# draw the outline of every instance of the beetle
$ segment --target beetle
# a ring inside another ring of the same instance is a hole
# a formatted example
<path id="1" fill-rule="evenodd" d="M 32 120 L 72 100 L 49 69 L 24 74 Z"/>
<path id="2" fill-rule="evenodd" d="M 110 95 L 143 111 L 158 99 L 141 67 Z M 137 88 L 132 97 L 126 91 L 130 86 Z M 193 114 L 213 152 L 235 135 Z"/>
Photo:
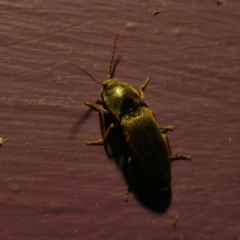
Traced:
<path id="1" fill-rule="evenodd" d="M 102 97 L 104 104 L 97 104 L 86 101 L 85 105 L 95 110 L 108 114 L 113 114 L 117 120 L 117 121 L 111 124 L 105 133 L 103 138 L 95 141 L 86 141 L 86 145 L 103 145 L 106 141 L 110 130 L 116 127 L 121 127 L 125 138 L 131 150 L 131 154 L 128 159 L 129 167 L 133 157 L 141 169 L 146 180 L 153 191 L 157 192 L 166 190 L 170 187 L 171 179 L 170 161 L 176 159 L 183 159 L 190 160 L 192 156 L 181 154 L 173 153 L 171 149 L 169 141 L 165 133 L 174 130 L 172 126 L 159 127 L 157 123 L 153 112 L 144 100 L 144 91 L 150 80 L 150 77 L 145 80 L 138 90 L 126 83 L 113 78 L 112 67 L 117 41 L 120 35 L 120 32 L 115 39 L 110 64 L 108 78 L 101 83 L 86 71 L 75 65 L 79 69 L 90 77 L 93 81 L 102 86 Z M 127 189 L 125 200 L 127 202 L 129 188 Z"/>

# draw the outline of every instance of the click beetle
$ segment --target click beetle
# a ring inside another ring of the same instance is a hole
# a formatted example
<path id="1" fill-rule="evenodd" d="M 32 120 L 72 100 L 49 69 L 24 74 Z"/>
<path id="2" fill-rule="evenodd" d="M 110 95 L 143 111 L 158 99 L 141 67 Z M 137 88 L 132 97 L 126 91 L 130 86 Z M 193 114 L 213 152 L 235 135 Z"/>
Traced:
<path id="1" fill-rule="evenodd" d="M 137 90 L 132 87 L 127 83 L 119 81 L 112 76 L 112 68 L 116 45 L 117 40 L 120 35 L 119 33 L 116 37 L 111 58 L 108 78 L 102 83 L 93 78 L 89 73 L 75 65 L 79 69 L 90 77 L 93 81 L 102 86 L 102 96 L 104 104 L 97 104 L 86 101 L 85 105 L 97 111 L 100 111 L 106 114 L 112 114 L 116 116 L 117 121 L 111 124 L 105 133 L 103 139 L 92 141 L 86 141 L 86 145 L 100 145 L 104 144 L 111 129 L 117 127 L 121 127 L 125 138 L 131 150 L 131 154 L 129 157 L 128 162 L 130 163 L 131 159 L 134 158 L 141 169 L 146 180 L 153 191 L 157 192 L 166 190 L 170 187 L 171 177 L 170 161 L 176 159 L 183 159 L 190 160 L 191 156 L 173 153 L 170 146 L 168 139 L 165 132 L 174 130 L 172 126 L 159 127 L 156 121 L 154 114 L 147 104 L 144 100 L 144 91 L 150 80 L 150 77 L 145 80 L 141 87 Z M 127 203 L 128 191 L 127 189 L 126 196 L 126 201 Z"/>

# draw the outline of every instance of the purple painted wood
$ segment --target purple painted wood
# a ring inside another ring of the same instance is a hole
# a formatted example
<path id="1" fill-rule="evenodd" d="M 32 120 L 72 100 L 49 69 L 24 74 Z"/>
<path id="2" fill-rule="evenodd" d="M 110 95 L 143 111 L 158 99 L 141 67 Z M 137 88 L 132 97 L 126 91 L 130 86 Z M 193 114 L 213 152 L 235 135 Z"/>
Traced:
<path id="1" fill-rule="evenodd" d="M 1 56 L 0 65 L 0 137 L 4 139 L 10 137 L 0 149 L 0 178 L 1 182 L 0 201 L 0 239 L 116 239 L 240 239 L 239 147 L 240 112 L 239 107 L 240 39 L 239 16 L 240 4 L 239 0 L 225 1 L 221 5 L 214 1 L 185 1 L 181 4 L 178 0 L 164 1 L 76 1 L 54 0 L 52 1 L 6 1 L 1 3 L 0 13 L 0 52 Z M 93 147 L 85 146 L 85 140 L 97 139 L 101 137 L 101 129 L 98 114 L 87 109 L 82 103 L 86 100 L 93 101 L 100 100 L 100 87 L 69 64 L 77 64 L 93 75 L 97 80 L 102 81 L 107 77 L 112 46 L 115 36 L 120 30 L 122 34 L 117 45 L 116 58 L 120 59 L 115 72 L 115 77 L 138 88 L 147 76 L 151 75 L 152 80 L 146 90 L 146 100 L 154 111 L 159 125 L 175 125 L 175 131 L 168 134 L 174 151 L 192 155 L 192 162 L 178 161 L 172 163 L 172 194 L 167 211 L 158 211 L 143 203 L 136 194 L 130 194 L 128 203 L 124 203 L 124 194 L 128 185 L 122 170 L 117 163 L 118 157 L 111 159 L 103 147 Z"/>

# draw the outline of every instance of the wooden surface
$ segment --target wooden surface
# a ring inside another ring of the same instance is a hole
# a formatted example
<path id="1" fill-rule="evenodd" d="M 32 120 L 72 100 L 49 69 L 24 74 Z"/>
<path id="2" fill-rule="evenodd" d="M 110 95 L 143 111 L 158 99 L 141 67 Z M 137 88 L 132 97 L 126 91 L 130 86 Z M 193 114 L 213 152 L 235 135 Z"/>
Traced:
<path id="1" fill-rule="evenodd" d="M 240 17 L 240 0 L 227 0 L 218 5 L 216 0 L 206 1 L 156 1 L 96 1 L 72 0 L 28 1 L 4 1 L 0 3 L 0 137 L 6 140 L 0 149 L 0 239 L 136 239 L 220 239 L 240 239 L 240 190 L 239 136 L 240 122 L 240 89 L 239 85 L 240 65 Z M 192 154 L 192 161 L 178 161 L 172 163 L 172 191 L 165 210 L 152 207 L 150 202 L 146 203 L 136 194 L 130 192 L 128 204 L 124 203 L 124 195 L 128 185 L 118 156 L 111 158 L 104 147 L 90 147 L 85 145 L 85 140 L 101 139 L 101 127 L 98 113 L 91 111 L 82 104 L 86 100 L 94 102 L 100 99 L 101 87 L 69 64 L 77 64 L 93 75 L 98 80 L 103 82 L 107 77 L 114 36 L 121 30 L 122 34 L 117 44 L 116 58 L 118 62 L 115 73 L 116 78 L 138 88 L 150 74 L 152 79 L 145 92 L 146 100 L 155 112 L 159 125 L 175 125 L 175 131 L 168 134 L 174 152 Z"/>

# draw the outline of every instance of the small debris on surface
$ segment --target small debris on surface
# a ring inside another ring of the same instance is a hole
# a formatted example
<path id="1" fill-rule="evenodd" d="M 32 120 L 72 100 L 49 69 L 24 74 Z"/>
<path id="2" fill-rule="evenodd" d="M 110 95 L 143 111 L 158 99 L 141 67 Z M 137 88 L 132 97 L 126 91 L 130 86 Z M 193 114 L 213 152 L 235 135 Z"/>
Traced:
<path id="1" fill-rule="evenodd" d="M 153 13 L 152 13 L 154 16 L 159 14 L 161 12 L 159 11 L 153 11 Z"/>
<path id="2" fill-rule="evenodd" d="M 220 6 L 226 1 L 224 0 L 218 0 L 216 1 L 218 6 Z"/>
<path id="3" fill-rule="evenodd" d="M 175 222 L 173 222 L 172 225 L 173 228 L 176 228 L 177 226 Z"/>

